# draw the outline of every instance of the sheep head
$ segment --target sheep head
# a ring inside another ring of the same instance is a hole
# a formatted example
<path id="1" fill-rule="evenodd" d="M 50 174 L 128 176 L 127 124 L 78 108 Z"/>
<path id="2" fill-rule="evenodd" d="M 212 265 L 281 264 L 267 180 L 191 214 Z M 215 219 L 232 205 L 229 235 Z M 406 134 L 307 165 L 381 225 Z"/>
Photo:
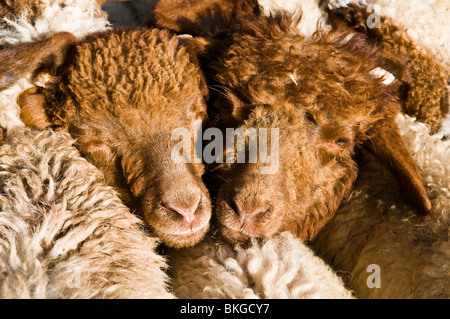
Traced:
<path id="1" fill-rule="evenodd" d="M 41 127 L 48 123 L 68 129 L 76 141 L 76 146 L 85 157 L 103 171 L 107 183 L 116 188 L 124 201 L 130 208 L 139 212 L 153 231 L 169 246 L 180 247 L 193 245 L 203 237 L 208 229 L 211 212 L 211 205 L 208 191 L 202 182 L 203 165 L 199 163 L 178 163 L 173 161 L 171 152 L 176 140 L 172 139 L 172 130 L 184 127 L 194 133 L 206 114 L 205 99 L 207 92 L 200 70 L 183 41 L 165 31 L 142 29 L 119 29 L 92 35 L 71 48 L 66 55 L 66 63 L 56 63 L 56 67 L 33 76 L 34 82 L 38 78 L 48 78 L 41 86 L 42 92 L 28 92 L 18 100 L 22 103 L 22 118 L 27 119 L 27 124 Z M 33 63 L 20 64 L 23 69 L 34 73 L 44 55 L 37 54 L 43 49 L 60 51 L 50 39 L 36 44 Z M 48 121 L 42 121 L 42 114 L 48 115 Z"/>
<path id="2" fill-rule="evenodd" d="M 289 15 L 279 14 L 273 17 L 245 18 L 238 20 L 232 36 L 232 43 L 221 59 L 210 66 L 222 91 L 216 102 L 222 113 L 225 127 L 246 129 L 255 128 L 278 129 L 278 155 L 274 154 L 273 159 L 278 161 L 278 168 L 274 173 L 262 174 L 260 169 L 266 165 L 259 159 L 253 163 L 222 163 L 215 168 L 220 181 L 224 181 L 219 188 L 216 203 L 215 216 L 220 233 L 227 239 L 233 242 L 245 241 L 250 237 L 269 237 L 281 231 L 289 230 L 304 240 L 312 239 L 320 228 L 333 216 L 344 196 L 349 193 L 358 171 L 356 158 L 358 150 L 364 147 L 372 151 L 395 175 L 407 198 L 422 212 L 428 212 L 431 207 L 419 174 L 410 155 L 404 146 L 394 118 L 400 109 L 397 100 L 380 78 L 373 72 L 380 66 L 375 50 L 366 44 L 362 36 L 338 31 L 327 33 L 320 32 L 307 39 L 297 32 Z"/>

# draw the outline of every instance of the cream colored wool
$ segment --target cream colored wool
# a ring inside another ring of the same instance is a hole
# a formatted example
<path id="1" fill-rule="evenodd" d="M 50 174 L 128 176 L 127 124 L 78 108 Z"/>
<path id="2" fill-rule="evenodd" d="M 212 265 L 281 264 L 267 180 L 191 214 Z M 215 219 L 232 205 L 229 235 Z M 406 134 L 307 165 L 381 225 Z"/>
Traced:
<path id="1" fill-rule="evenodd" d="M 17 99 L 21 92 L 33 86 L 28 79 L 21 79 L 12 86 L 0 92 L 0 126 L 7 130 L 9 130 L 15 127 L 23 127 L 24 125 L 20 118 L 20 108 L 17 103 Z"/>
<path id="2" fill-rule="evenodd" d="M 346 6 L 351 3 L 356 3 L 366 6 L 375 13 L 391 17 L 394 22 L 407 28 L 409 36 L 421 47 L 426 47 L 450 68 L 450 21 L 448 18 L 450 15 L 450 1 L 446 0 L 333 0 L 323 1 L 323 6 L 318 6 L 322 1 L 318 0 L 259 0 L 259 3 L 262 8 L 264 13 L 268 14 L 274 10 L 279 9 L 284 9 L 290 12 L 302 12 L 302 20 L 299 26 L 300 32 L 307 36 L 311 35 L 316 29 L 317 23 L 326 29 L 327 27 L 327 19 L 324 11 L 326 7 L 333 8 Z"/>
<path id="3" fill-rule="evenodd" d="M 310 299 L 315 298 L 352 298 L 352 293 L 344 287 L 342 280 L 319 258 L 304 244 L 288 232 L 284 232 L 262 244 L 253 241 L 250 247 L 244 248 L 238 245 L 234 248 L 224 244 L 219 245 L 209 238 L 198 245 L 190 248 L 173 251 L 169 254 L 169 260 L 172 265 L 172 277 L 174 293 L 178 298 L 229 298 L 242 299 L 263 298 L 267 299 L 288 298 Z"/>
<path id="4" fill-rule="evenodd" d="M 285 10 L 295 14 L 295 16 L 301 16 L 301 20 L 297 27 L 298 31 L 305 36 L 311 36 L 319 28 L 322 30 L 331 30 L 325 10 L 327 6 L 331 8 L 342 7 L 347 5 L 353 2 L 362 5 L 367 5 L 368 0 L 331 0 L 327 1 L 315 0 L 257 0 L 264 14 L 268 15 L 278 10 Z"/>
<path id="5" fill-rule="evenodd" d="M 259 0 L 258 2 L 261 7 L 263 12 L 268 15 L 272 12 L 282 9 L 290 12 L 294 12 L 298 15 L 301 15 L 302 18 L 298 26 L 300 33 L 306 36 L 311 36 L 316 30 L 318 25 L 324 29 L 329 29 L 325 12 L 319 7 L 319 0 Z"/>
<path id="6" fill-rule="evenodd" d="M 9 43 L 19 43 L 45 39 L 59 32 L 64 31 L 70 32 L 80 39 L 88 34 L 109 28 L 110 24 L 107 19 L 101 16 L 101 10 L 95 0 L 36 0 L 37 4 L 44 8 L 42 14 L 33 21 L 29 21 L 28 12 L 22 12 L 15 21 L 4 19 L 10 27 L 0 31 L 0 40 Z"/>
<path id="7" fill-rule="evenodd" d="M 430 136 L 428 128 L 424 124 L 416 122 L 410 117 L 400 115 L 397 120 L 407 147 L 412 153 L 420 171 L 433 206 L 431 213 L 425 217 L 414 214 L 409 206 L 403 201 L 400 190 L 392 187 L 395 182 L 370 155 L 366 154 L 364 159 L 365 165 L 350 196 L 342 205 L 334 219 L 329 222 L 316 238 L 313 245 L 319 255 L 331 263 L 335 269 L 348 273 L 347 282 L 359 298 L 450 298 L 450 245 L 449 241 L 450 229 L 450 140 L 441 140 L 442 135 Z M 371 263 L 380 266 L 380 288 L 371 288 L 366 284 L 370 273 L 367 268 Z"/>
<path id="8" fill-rule="evenodd" d="M 49 131 L 34 131 L 28 128 L 15 128 L 7 132 L 8 144 L 0 146 L 0 298 L 173 298 L 167 289 L 167 277 L 163 270 L 166 266 L 164 258 L 153 251 L 159 243 L 144 230 L 144 223 L 124 206 L 115 191 L 104 184 L 101 172 L 80 156 L 68 134 Z"/>

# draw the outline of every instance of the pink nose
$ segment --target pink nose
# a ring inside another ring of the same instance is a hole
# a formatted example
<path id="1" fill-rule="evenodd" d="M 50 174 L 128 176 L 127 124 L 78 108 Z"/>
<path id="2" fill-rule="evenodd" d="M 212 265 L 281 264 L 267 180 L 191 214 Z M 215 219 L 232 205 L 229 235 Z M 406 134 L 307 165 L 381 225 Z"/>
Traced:
<path id="1" fill-rule="evenodd" d="M 190 205 L 189 204 L 185 205 L 186 204 L 170 203 L 165 203 L 163 206 L 170 210 L 174 211 L 182 216 L 186 223 L 191 224 L 192 224 L 196 217 L 195 214 L 200 202 L 200 197 L 198 197 L 198 199 Z"/>

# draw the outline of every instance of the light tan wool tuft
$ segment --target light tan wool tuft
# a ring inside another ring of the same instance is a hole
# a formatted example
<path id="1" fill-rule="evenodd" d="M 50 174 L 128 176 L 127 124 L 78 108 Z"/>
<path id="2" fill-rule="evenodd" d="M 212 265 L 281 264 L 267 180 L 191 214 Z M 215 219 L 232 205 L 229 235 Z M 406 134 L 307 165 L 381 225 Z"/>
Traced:
<path id="1" fill-rule="evenodd" d="M 134 215 L 123 205 L 115 191 L 104 184 L 103 175 L 83 158 L 73 146 L 73 141 L 67 134 L 48 131 L 37 132 L 26 128 L 17 128 L 7 132 L 6 143 L 0 147 L 0 235 L 0 298 L 172 298 L 167 288 L 166 264 L 164 258 L 154 253 L 158 242 L 145 231 L 144 223 Z"/>

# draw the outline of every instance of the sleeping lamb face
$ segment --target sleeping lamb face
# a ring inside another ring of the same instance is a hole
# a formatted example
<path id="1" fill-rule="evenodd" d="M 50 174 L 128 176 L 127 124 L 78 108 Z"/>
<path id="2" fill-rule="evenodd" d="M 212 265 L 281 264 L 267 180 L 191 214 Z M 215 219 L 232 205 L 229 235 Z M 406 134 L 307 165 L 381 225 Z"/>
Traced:
<path id="1" fill-rule="evenodd" d="M 394 119 L 399 109 L 398 103 L 387 87 L 374 71 L 378 66 L 374 50 L 366 46 L 361 36 L 350 37 L 345 33 L 318 34 L 310 38 L 303 38 L 291 27 L 292 23 L 286 15 L 257 19 L 242 19 L 233 37 L 233 43 L 221 60 L 212 67 L 217 72 L 216 77 L 224 92 L 217 102 L 228 128 L 279 130 L 278 143 L 273 158 L 278 161 L 278 169 L 264 174 L 261 169 L 266 165 L 259 159 L 255 162 L 220 164 L 217 170 L 218 181 L 223 181 L 218 192 L 215 216 L 220 233 L 231 242 L 245 241 L 252 237 L 269 237 L 281 231 L 288 230 L 305 240 L 313 238 L 318 231 L 335 213 L 343 197 L 350 191 L 357 174 L 356 152 L 363 147 L 374 153 L 395 175 L 406 196 L 422 212 L 430 211 L 430 203 L 417 170 L 401 139 Z M 249 137 L 247 144 L 249 150 L 251 141 Z"/>
<path id="2" fill-rule="evenodd" d="M 176 142 L 171 138 L 173 129 L 186 128 L 194 133 L 206 114 L 204 79 L 195 61 L 178 38 L 163 30 L 117 30 L 96 34 L 75 45 L 68 33 L 61 33 L 48 40 L 35 44 L 36 52 L 45 49 L 47 53 L 35 54 L 36 59 L 26 65 L 34 72 L 34 80 L 45 78 L 57 83 L 40 83 L 39 92 L 21 96 L 23 118 L 27 119 L 29 125 L 39 126 L 44 122 L 33 123 L 33 114 L 47 114 L 49 123 L 67 128 L 75 139 L 77 147 L 84 156 L 103 171 L 108 184 L 116 188 L 127 205 L 140 213 L 152 230 L 168 245 L 178 247 L 193 245 L 204 236 L 209 227 L 211 208 L 209 194 L 202 181 L 203 165 L 199 163 L 180 163 L 172 161 L 171 152 Z M 62 47 L 67 49 L 66 63 L 51 63 L 55 52 L 60 52 Z M 38 97 L 43 95 L 48 103 L 43 106 Z M 67 42 L 69 49 L 62 45 L 65 37 L 72 40 Z M 45 60 L 48 65 L 41 64 Z"/>

